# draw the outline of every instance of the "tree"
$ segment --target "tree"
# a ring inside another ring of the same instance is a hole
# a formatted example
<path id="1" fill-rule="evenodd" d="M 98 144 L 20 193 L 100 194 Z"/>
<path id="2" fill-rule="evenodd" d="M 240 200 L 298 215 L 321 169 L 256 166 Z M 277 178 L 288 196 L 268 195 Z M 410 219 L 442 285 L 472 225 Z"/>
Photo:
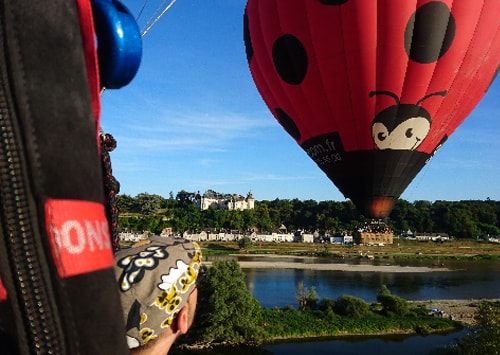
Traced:
<path id="1" fill-rule="evenodd" d="M 341 315 L 350 317 L 355 319 L 359 319 L 363 318 L 369 314 L 369 305 L 363 299 L 356 297 L 348 295 L 341 295 L 335 303 L 335 312 Z"/>
<path id="2" fill-rule="evenodd" d="M 391 292 L 385 284 L 382 284 L 379 289 L 377 295 L 377 301 L 380 302 L 382 301 L 383 297 L 391 295 Z"/>
<path id="3" fill-rule="evenodd" d="M 248 289 L 244 281 L 245 275 L 236 260 L 220 260 L 214 262 L 211 268 L 203 267 L 206 276 L 199 281 L 198 306 L 192 331 L 195 341 L 206 342 L 226 342 L 232 344 L 243 344 L 260 343 L 262 332 L 258 325 L 261 318 L 261 311 L 259 303 Z"/>
<path id="4" fill-rule="evenodd" d="M 243 211 L 237 210 L 233 210 L 229 211 L 226 212 L 228 212 L 229 220 L 229 229 L 236 230 L 240 232 L 245 232 L 245 227 L 243 215 Z"/>
<path id="5" fill-rule="evenodd" d="M 314 286 L 310 288 L 305 287 L 303 281 L 299 281 L 296 288 L 295 293 L 295 297 L 299 304 L 299 310 L 313 309 L 316 307 L 319 297 Z"/>
<path id="6" fill-rule="evenodd" d="M 180 207 L 184 207 L 192 204 L 194 197 L 194 193 L 188 192 L 184 190 L 182 190 L 177 193 L 176 198 Z"/>
<path id="7" fill-rule="evenodd" d="M 420 231 L 425 231 L 432 232 L 434 229 L 434 222 L 432 219 L 431 213 L 432 207 L 432 202 L 423 200 L 419 200 L 414 202 L 415 207 L 417 210 L 417 217 L 415 221 L 413 221 L 413 231 L 417 230 Z"/>
<path id="8" fill-rule="evenodd" d="M 446 221 L 448 224 L 452 234 L 458 238 L 471 238 L 478 235 L 480 232 L 477 228 L 475 222 L 472 217 L 472 214 L 469 208 L 463 204 L 460 203 L 456 204 L 452 204 L 446 216 Z"/>
<path id="9" fill-rule="evenodd" d="M 238 242 L 238 246 L 241 248 L 239 249 L 249 249 L 251 248 L 253 244 L 251 239 L 249 237 L 245 236 L 246 237 L 242 237 Z"/>
<path id="10" fill-rule="evenodd" d="M 272 228 L 272 224 L 271 219 L 269 213 L 269 207 L 267 202 L 265 201 L 261 201 L 263 202 L 256 203 L 255 206 L 255 212 L 257 219 L 257 227 L 262 231 L 270 231 Z"/>
<path id="11" fill-rule="evenodd" d="M 198 210 L 194 204 L 190 204 L 181 208 L 176 208 L 173 213 L 172 219 L 170 222 L 174 230 L 178 232 L 182 233 L 187 230 L 196 231 L 201 227 L 201 211 Z"/>
<path id="12" fill-rule="evenodd" d="M 414 205 L 402 199 L 398 199 L 391 213 L 391 218 L 399 222 L 395 225 L 398 230 L 405 231 L 412 228 L 414 223 L 417 219 L 418 212 Z"/>
<path id="13" fill-rule="evenodd" d="M 381 301 L 382 307 L 383 312 L 388 315 L 394 314 L 395 315 L 402 316 L 409 313 L 409 306 L 408 302 L 404 299 L 398 296 L 394 295 L 386 295 L 388 296 L 383 296 Z"/>
<path id="14" fill-rule="evenodd" d="M 244 219 L 245 231 L 248 231 L 252 229 L 257 226 L 258 220 L 254 209 L 244 210 L 244 216 L 243 214 Z"/>
<path id="15" fill-rule="evenodd" d="M 173 192 L 171 191 L 170 190 L 168 199 L 165 199 L 164 201 L 164 205 L 161 207 L 168 209 L 172 209 L 176 207 L 178 202 L 175 198 Z"/>
<path id="16" fill-rule="evenodd" d="M 479 308 L 475 316 L 477 324 L 459 343 L 460 354 L 480 355 L 491 354 L 500 354 L 500 303 L 483 302 L 479 304 Z"/>
<path id="17" fill-rule="evenodd" d="M 409 306 L 408 302 L 404 299 L 395 295 L 391 294 L 390 290 L 388 289 L 386 285 L 382 285 L 379 290 L 377 296 L 377 301 L 381 303 L 383 313 L 388 315 L 393 314 L 401 316 L 407 314 L 409 311 Z"/>
<path id="18" fill-rule="evenodd" d="M 129 195 L 124 194 L 126 195 L 117 195 L 117 205 L 118 209 L 121 213 L 130 212 L 140 212 L 140 210 L 139 206 L 137 206 L 136 200 Z"/>
<path id="19" fill-rule="evenodd" d="M 140 213 L 147 215 L 156 213 L 161 207 L 164 203 L 164 198 L 155 194 L 141 193 L 134 197 L 140 207 Z"/>

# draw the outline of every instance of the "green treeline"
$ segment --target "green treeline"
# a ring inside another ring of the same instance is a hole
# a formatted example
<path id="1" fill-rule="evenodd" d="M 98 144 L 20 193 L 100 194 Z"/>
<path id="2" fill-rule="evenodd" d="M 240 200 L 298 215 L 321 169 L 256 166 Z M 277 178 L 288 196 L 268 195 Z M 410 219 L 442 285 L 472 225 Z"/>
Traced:
<path id="1" fill-rule="evenodd" d="M 350 201 L 323 201 L 291 199 L 282 199 L 255 201 L 255 208 L 251 210 L 198 210 L 193 202 L 194 194 L 182 190 L 175 197 L 171 192 L 168 198 L 152 194 L 142 193 L 134 197 L 127 195 L 118 195 L 119 225 L 121 230 L 136 231 L 149 231 L 158 235 L 164 228 L 172 228 L 173 233 L 194 232 L 213 228 L 219 230 L 246 232 L 254 228 L 264 232 L 270 232 L 284 224 L 289 231 L 298 230 L 340 232 L 352 230 L 367 221 Z M 408 230 L 432 233 L 444 233 L 457 238 L 474 238 L 485 235 L 500 236 L 500 202 L 491 200 L 441 201 L 420 201 L 410 202 L 399 199 L 386 222 L 397 234 Z"/>

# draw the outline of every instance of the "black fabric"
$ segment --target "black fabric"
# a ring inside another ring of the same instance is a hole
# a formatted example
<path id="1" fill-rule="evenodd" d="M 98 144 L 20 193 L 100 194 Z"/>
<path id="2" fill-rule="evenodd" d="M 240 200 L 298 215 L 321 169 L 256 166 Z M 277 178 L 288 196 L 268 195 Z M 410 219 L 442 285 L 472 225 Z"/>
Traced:
<path id="1" fill-rule="evenodd" d="M 114 274 L 112 268 L 63 279 L 58 277 L 49 248 L 45 223 L 44 204 L 47 198 L 84 200 L 103 203 L 102 175 L 97 144 L 97 138 L 86 74 L 76 5 L 75 1 L 59 0 L 43 1 L 17 0 L 0 2 L 1 58 L 2 79 L 1 96 L 4 101 L 5 112 L 0 113 L 11 121 L 17 133 L 17 147 L 21 152 L 22 183 L 26 186 L 23 195 L 30 212 L 28 229 L 33 233 L 32 246 L 34 261 L 43 270 L 43 277 L 38 282 L 43 285 L 43 296 L 49 299 L 47 315 L 55 325 L 55 331 L 43 340 L 54 342 L 58 354 L 128 354 L 124 333 L 124 324 Z M 9 240 L 9 232 L 4 228 L 6 219 L 4 215 L 0 232 L 0 272 L 9 296 L 8 301 L 0 307 L 0 345 L 2 354 L 19 353 L 25 354 L 38 353 L 28 322 L 22 322 L 23 308 L 15 267 L 10 260 L 12 244 Z M 15 320 L 11 326 L 5 324 L 8 319 Z M 19 350 L 14 350 L 12 345 L 17 342 Z"/>
<path id="2" fill-rule="evenodd" d="M 128 313 L 126 324 L 126 330 L 132 329 L 135 328 L 139 329 L 140 323 L 141 314 L 140 311 L 141 306 L 139 302 L 136 300 L 132 305 Z"/>
<path id="3" fill-rule="evenodd" d="M 389 198 L 397 200 L 406 188 L 430 158 L 429 154 L 416 151 L 390 150 L 373 150 L 367 151 L 344 152 L 340 160 L 332 164 L 326 164 L 321 167 L 343 194 L 351 199 L 361 212 L 367 216 L 371 216 L 370 207 L 373 199 L 382 198 Z"/>
<path id="4" fill-rule="evenodd" d="M 10 307 L 7 302 L 0 302 L 0 354 L 8 354 L 10 355 L 19 354 L 15 330 L 13 329 L 13 325 L 15 322 L 12 316 L 12 312 Z"/>
<path id="5" fill-rule="evenodd" d="M 354 201 L 358 201 L 362 202 L 372 196 L 386 196 L 398 198 L 404 190 L 418 173 L 429 158 L 429 154 L 415 151 L 391 150 L 375 150 L 371 151 L 364 151 L 348 152 L 343 155 L 342 161 L 332 164 L 328 174 L 343 193 Z"/>

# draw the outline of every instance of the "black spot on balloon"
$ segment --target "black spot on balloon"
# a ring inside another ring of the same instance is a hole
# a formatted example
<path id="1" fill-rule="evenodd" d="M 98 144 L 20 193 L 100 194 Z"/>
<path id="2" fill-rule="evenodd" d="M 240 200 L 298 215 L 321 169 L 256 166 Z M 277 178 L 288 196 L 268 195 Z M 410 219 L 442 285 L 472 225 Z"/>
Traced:
<path id="1" fill-rule="evenodd" d="M 275 108 L 275 112 L 280 123 L 290 136 L 292 136 L 298 142 L 301 138 L 301 134 L 298 128 L 295 123 L 292 119 L 285 111 L 280 108 Z"/>
<path id="2" fill-rule="evenodd" d="M 455 20 L 450 10 L 447 5 L 440 1 L 433 1 L 419 7 L 409 20 L 406 26 L 405 33 L 405 49 L 410 59 L 423 64 L 428 64 L 436 61 L 445 54 L 450 47 L 455 37 L 456 25 Z"/>
<path id="3" fill-rule="evenodd" d="M 249 22 L 247 14 L 245 10 L 244 19 L 244 33 L 243 33 L 246 50 L 247 61 L 250 62 L 253 56 L 253 47 L 251 42 L 249 26 Z"/>
<path id="4" fill-rule="evenodd" d="M 319 2 L 326 5 L 341 5 L 347 2 L 349 0 L 318 0 L 318 2 Z"/>
<path id="5" fill-rule="evenodd" d="M 272 50 L 273 57 L 275 68 L 282 79 L 286 82 L 292 85 L 297 85 L 301 83 L 307 73 L 308 61 L 306 50 L 300 41 L 294 36 L 290 34 L 285 34 L 277 39 L 274 43 Z"/>

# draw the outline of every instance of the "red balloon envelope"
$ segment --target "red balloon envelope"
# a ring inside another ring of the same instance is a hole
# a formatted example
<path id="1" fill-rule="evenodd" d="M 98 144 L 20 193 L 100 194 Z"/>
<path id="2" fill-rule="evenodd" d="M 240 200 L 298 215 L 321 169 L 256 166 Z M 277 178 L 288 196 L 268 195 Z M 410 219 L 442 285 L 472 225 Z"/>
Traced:
<path id="1" fill-rule="evenodd" d="M 351 199 L 366 216 L 377 219 L 388 216 L 396 200 L 429 159 L 478 103 L 495 77 L 500 63 L 500 0 L 494 0 L 284 0 L 248 0 L 244 20 L 244 36 L 249 67 L 258 90 L 276 119 L 327 175 L 345 196 Z"/>

